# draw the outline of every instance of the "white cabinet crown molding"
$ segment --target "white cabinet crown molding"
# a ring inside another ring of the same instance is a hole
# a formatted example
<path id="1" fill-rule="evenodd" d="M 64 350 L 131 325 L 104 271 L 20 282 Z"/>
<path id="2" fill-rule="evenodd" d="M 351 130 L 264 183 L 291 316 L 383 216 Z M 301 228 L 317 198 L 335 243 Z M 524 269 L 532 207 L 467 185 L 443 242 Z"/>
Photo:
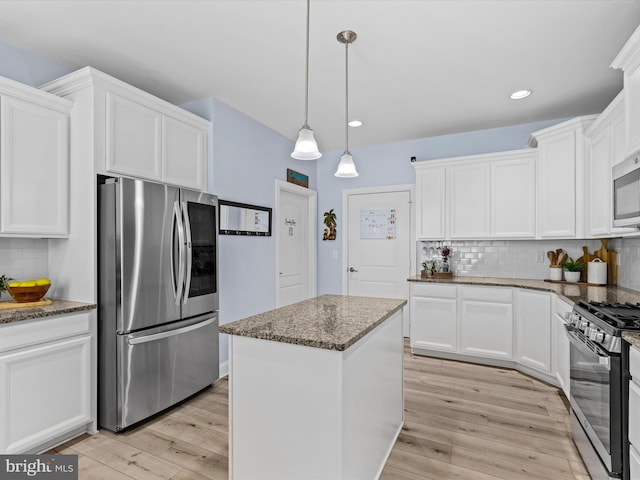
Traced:
<path id="1" fill-rule="evenodd" d="M 621 90 L 616 96 L 589 127 L 585 129 L 585 137 L 592 138 L 597 135 L 609 126 L 611 117 L 616 115 L 620 109 L 624 109 L 624 90 Z"/>
<path id="2" fill-rule="evenodd" d="M 610 65 L 610 68 L 627 70 L 640 64 L 640 27 L 638 27 L 630 37 Z"/>
<path id="3" fill-rule="evenodd" d="M 0 76 L 0 94 L 10 96 L 14 98 L 33 103 L 68 114 L 71 110 L 73 106 L 73 101 L 62 98 L 50 93 L 45 92 L 25 84 Z"/>
<path id="4" fill-rule="evenodd" d="M 114 77 L 92 67 L 88 66 L 41 86 L 40 89 L 55 95 L 64 96 L 83 90 L 89 87 L 96 87 L 130 97 L 136 97 L 147 106 L 155 109 L 170 116 L 199 124 L 204 127 L 210 125 L 209 121 L 176 105 L 170 103 Z"/>
<path id="5" fill-rule="evenodd" d="M 584 132 L 599 116 L 599 114 L 592 114 L 594 115 L 589 115 L 577 117 L 571 119 L 551 126 L 541 130 L 531 133 L 527 143 L 529 147 L 533 148 L 537 147 L 539 141 L 551 136 L 559 135 L 565 132 L 574 131 L 581 128 Z"/>

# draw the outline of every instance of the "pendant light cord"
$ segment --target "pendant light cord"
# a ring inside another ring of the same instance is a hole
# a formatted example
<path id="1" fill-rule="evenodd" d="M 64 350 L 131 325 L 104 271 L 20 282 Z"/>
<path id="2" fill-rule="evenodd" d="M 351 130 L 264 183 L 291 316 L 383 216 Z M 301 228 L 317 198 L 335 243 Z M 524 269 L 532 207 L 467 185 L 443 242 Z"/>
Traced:
<path id="1" fill-rule="evenodd" d="M 310 22 L 310 0 L 307 0 L 307 6 L 306 29 L 306 55 L 305 78 L 305 117 L 304 128 L 309 128 L 308 124 L 309 94 L 309 50 L 310 52 L 309 43 L 310 34 L 309 36 Z"/>
<path id="2" fill-rule="evenodd" d="M 349 143 L 348 132 L 348 104 L 349 106 L 348 99 L 349 86 L 348 77 L 348 50 L 349 42 L 346 42 L 345 45 L 345 153 L 350 153 L 348 147 Z"/>

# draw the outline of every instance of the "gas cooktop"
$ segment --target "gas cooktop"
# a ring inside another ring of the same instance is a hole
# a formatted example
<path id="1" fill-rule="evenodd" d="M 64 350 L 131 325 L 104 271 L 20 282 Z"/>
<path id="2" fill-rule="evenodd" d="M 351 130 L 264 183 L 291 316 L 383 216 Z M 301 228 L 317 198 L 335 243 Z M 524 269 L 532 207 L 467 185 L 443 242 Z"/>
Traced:
<path id="1" fill-rule="evenodd" d="M 601 321 L 614 328 L 619 335 L 618 330 L 640 330 L 640 304 L 633 304 L 627 303 L 623 304 L 599 302 L 589 302 L 579 301 L 577 305 Z"/>

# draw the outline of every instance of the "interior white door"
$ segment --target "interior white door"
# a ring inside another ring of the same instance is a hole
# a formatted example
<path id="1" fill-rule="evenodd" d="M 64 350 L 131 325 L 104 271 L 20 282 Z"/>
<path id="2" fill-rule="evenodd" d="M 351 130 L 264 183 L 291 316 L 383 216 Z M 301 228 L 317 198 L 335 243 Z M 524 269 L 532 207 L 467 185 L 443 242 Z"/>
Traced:
<path id="1" fill-rule="evenodd" d="M 409 190 L 404 191 L 358 194 L 352 194 L 347 196 L 348 210 L 347 253 L 348 283 L 347 290 L 348 295 L 409 299 L 409 284 L 407 280 L 411 274 L 411 236 L 410 219 L 411 195 Z M 404 334 L 408 337 L 408 315 L 404 314 Z"/>
<path id="2" fill-rule="evenodd" d="M 284 190 L 280 192 L 278 209 L 279 261 L 279 296 L 278 307 L 283 306 L 309 298 L 309 264 L 311 252 L 309 251 L 308 226 L 308 205 L 309 197 Z"/>

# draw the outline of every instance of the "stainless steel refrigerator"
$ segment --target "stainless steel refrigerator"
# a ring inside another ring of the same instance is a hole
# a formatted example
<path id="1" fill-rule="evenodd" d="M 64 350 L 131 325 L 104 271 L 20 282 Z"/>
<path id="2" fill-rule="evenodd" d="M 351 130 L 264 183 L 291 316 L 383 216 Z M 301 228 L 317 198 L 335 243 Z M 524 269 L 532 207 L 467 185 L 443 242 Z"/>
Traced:
<path id="1" fill-rule="evenodd" d="M 98 395 L 99 425 L 113 431 L 119 431 L 171 406 L 210 385 L 219 377 L 218 342 L 217 197 L 161 184 L 125 178 L 109 179 L 99 187 L 99 290 L 98 313 L 99 337 L 99 372 Z"/>

